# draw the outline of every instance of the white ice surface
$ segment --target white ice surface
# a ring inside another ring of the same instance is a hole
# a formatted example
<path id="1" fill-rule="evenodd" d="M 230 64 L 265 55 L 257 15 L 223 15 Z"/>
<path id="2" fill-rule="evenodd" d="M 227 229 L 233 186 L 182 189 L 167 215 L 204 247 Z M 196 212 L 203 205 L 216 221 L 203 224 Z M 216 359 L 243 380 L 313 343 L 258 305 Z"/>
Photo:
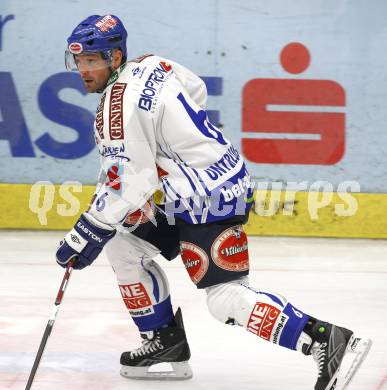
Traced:
<path id="1" fill-rule="evenodd" d="M 32 389 L 51 390 L 77 389 L 150 390 L 312 390 L 316 377 L 316 365 L 310 357 L 272 345 L 239 328 L 223 325 L 211 317 L 206 308 L 205 292 L 196 290 L 178 258 L 172 263 L 159 259 L 169 276 L 174 307 L 181 306 L 192 353 L 191 363 L 194 373 L 193 380 L 171 383 L 128 380 L 119 376 L 119 358 L 122 351 L 138 346 L 139 342 L 138 334 L 121 300 L 113 273 L 103 255 L 91 267 L 73 273 Z M 374 342 L 371 352 L 348 390 L 387 390 L 387 240 L 354 240 L 279 238 L 256 237 L 250 239 L 251 283 L 263 290 L 275 291 L 285 296 L 297 307 L 309 314 L 353 329 L 360 335 L 372 338 Z M 29 232 L 1 231 L 0 237 L 0 389 L 24 389 L 38 347 L 64 272 L 53 260 L 57 243 L 63 236 L 64 232 Z"/>

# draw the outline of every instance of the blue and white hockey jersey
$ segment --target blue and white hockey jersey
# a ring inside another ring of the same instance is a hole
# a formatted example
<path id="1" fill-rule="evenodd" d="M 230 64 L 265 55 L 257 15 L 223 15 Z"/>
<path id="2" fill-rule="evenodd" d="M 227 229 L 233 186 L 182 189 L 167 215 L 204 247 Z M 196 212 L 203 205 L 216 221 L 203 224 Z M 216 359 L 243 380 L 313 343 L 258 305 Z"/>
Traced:
<path id="1" fill-rule="evenodd" d="M 200 78 L 181 65 L 157 56 L 149 55 L 126 63 L 114 73 L 101 97 L 95 120 L 95 136 L 101 159 L 101 182 L 97 190 L 97 196 L 89 211 L 97 220 L 114 226 L 121 223 L 127 214 L 141 208 L 157 189 L 164 193 L 163 208 L 167 215 L 173 215 L 190 223 L 205 223 L 244 214 L 251 204 L 252 192 L 249 176 L 242 157 L 226 138 L 222 132 L 208 121 L 205 109 L 207 97 L 206 85 Z"/>

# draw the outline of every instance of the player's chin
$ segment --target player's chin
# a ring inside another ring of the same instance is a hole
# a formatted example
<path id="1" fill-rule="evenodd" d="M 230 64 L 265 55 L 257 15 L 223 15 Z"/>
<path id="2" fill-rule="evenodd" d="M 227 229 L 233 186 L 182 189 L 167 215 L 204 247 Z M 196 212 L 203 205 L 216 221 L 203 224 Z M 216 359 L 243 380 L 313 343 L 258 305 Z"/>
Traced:
<path id="1" fill-rule="evenodd" d="M 88 93 L 93 93 L 97 91 L 98 89 L 98 88 L 94 80 L 83 80 L 84 86 Z"/>

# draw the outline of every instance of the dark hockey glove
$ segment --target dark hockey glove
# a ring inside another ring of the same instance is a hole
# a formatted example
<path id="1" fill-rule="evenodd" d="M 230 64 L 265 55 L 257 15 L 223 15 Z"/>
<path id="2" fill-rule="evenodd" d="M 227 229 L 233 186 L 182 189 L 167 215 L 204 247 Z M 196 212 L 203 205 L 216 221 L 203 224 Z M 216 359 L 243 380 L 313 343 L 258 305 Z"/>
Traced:
<path id="1" fill-rule="evenodd" d="M 56 253 L 56 260 L 59 265 L 65 268 L 70 260 L 77 257 L 77 259 L 73 268 L 76 269 L 82 269 L 90 265 L 95 260 L 102 250 L 105 244 L 115 235 L 116 231 L 112 229 L 111 230 L 99 228 L 92 223 L 82 214 L 81 216 L 72 229 L 61 242 Z"/>

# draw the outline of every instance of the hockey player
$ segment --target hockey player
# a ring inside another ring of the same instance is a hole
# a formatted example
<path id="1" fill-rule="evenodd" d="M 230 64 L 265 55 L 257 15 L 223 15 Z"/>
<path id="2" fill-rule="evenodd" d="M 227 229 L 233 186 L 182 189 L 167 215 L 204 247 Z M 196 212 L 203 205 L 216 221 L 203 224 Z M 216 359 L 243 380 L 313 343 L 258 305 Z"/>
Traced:
<path id="1" fill-rule="evenodd" d="M 121 355 L 121 375 L 132 378 L 162 378 L 183 379 L 193 376 L 188 363 L 190 351 L 184 330 L 180 308 L 174 316 L 166 274 L 153 259 L 159 252 L 169 261 L 180 255 L 193 282 L 207 293 L 208 309 L 215 318 L 226 324 L 242 326 L 257 336 L 280 346 L 313 356 L 319 366 L 315 390 L 342 389 L 350 380 L 371 346 L 371 341 L 354 336 L 352 331 L 315 318 L 301 311 L 277 293 L 262 291 L 250 285 L 248 280 L 249 264 L 247 238 L 243 228 L 252 202 L 252 187 L 242 157 L 221 131 L 208 120 L 206 113 L 206 87 L 200 78 L 178 63 L 153 55 L 147 55 L 128 61 L 126 45 L 127 33 L 119 18 L 113 15 L 93 15 L 81 22 L 70 35 L 66 55 L 66 68 L 78 71 L 88 92 L 102 93 L 97 110 L 94 131 L 101 162 L 100 178 L 93 201 L 61 243 L 56 254 L 58 264 L 65 266 L 71 259 L 76 258 L 75 269 L 81 269 L 90 265 L 105 246 L 107 256 L 115 272 L 122 297 L 143 339 L 142 346 Z M 170 362 L 174 371 L 150 372 L 149 367 L 161 362 Z M 348 357 L 353 361 L 350 370 L 339 377 L 339 369 L 343 359 Z M 164 198 L 156 205 L 152 197 L 160 188 Z"/>

